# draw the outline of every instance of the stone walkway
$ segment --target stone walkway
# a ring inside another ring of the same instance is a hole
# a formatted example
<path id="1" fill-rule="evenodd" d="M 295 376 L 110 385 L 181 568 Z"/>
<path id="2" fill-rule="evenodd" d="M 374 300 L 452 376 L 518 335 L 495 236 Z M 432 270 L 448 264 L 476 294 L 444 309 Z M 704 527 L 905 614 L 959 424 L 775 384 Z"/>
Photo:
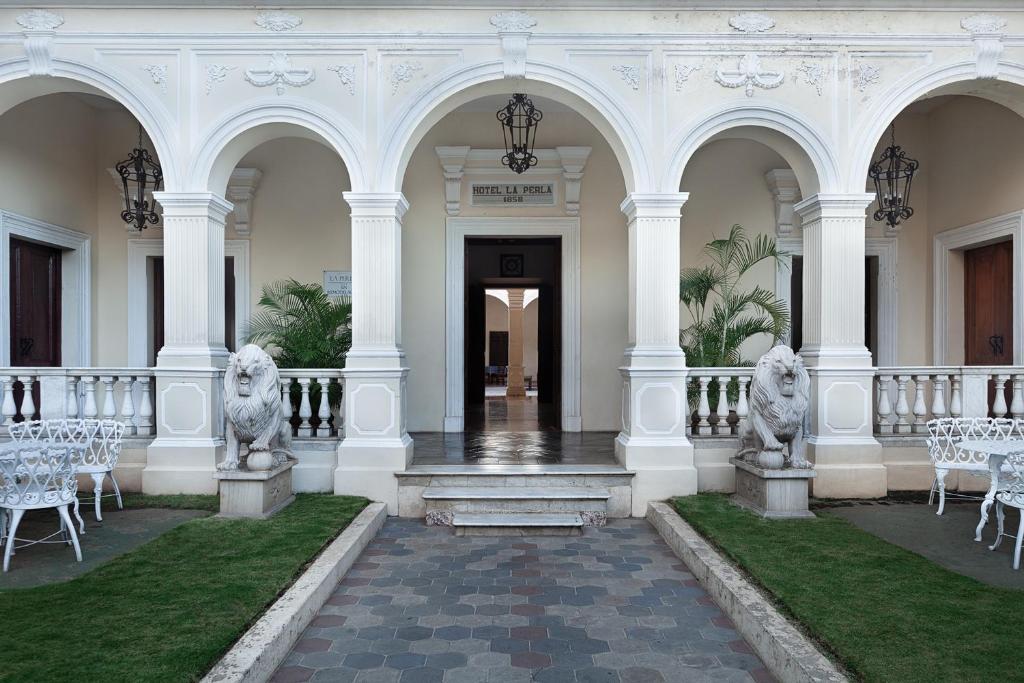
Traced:
<path id="1" fill-rule="evenodd" d="M 364 552 L 274 676 L 273 681 L 424 682 L 463 683 L 534 681 L 548 682 L 769 681 L 773 679 L 732 624 L 645 520 L 617 520 L 602 529 L 589 528 L 583 537 L 494 538 L 452 536 L 449 529 L 425 526 L 421 521 L 391 519 Z"/>

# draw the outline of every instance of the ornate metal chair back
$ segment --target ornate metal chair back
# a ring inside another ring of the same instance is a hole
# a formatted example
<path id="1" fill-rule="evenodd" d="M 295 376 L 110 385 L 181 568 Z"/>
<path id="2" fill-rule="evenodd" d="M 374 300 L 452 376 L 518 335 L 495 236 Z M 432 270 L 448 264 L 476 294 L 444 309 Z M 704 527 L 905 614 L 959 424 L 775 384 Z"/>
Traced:
<path id="1" fill-rule="evenodd" d="M 0 507 L 15 509 L 28 509 L 45 508 L 74 504 L 78 488 L 76 475 L 85 449 L 79 445 L 45 440 L 30 443 L 8 444 L 0 448 Z"/>

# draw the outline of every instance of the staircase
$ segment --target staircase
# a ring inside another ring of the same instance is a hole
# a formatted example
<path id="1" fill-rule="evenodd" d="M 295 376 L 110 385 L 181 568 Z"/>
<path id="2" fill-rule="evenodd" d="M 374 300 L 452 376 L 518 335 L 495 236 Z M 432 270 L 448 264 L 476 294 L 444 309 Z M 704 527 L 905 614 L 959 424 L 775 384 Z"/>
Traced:
<path id="1" fill-rule="evenodd" d="M 631 510 L 631 473 L 616 465 L 520 465 L 462 466 L 439 465 L 435 466 L 415 466 L 399 475 L 399 515 L 425 517 L 428 525 L 451 526 L 457 535 L 524 536 L 551 535 L 580 535 L 585 526 L 602 526 L 609 517 L 629 517 Z"/>

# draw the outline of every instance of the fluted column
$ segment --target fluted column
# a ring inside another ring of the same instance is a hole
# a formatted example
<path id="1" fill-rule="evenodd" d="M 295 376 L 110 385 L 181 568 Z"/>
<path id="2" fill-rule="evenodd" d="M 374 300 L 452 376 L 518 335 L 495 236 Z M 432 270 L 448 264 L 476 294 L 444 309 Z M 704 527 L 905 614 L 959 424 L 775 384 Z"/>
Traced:
<path id="1" fill-rule="evenodd" d="M 885 495 L 887 484 L 880 446 L 872 434 L 872 396 L 873 376 L 872 359 L 864 340 L 865 298 L 865 213 L 873 198 L 872 194 L 817 194 L 794 206 L 802 219 L 804 257 L 803 274 L 803 356 L 811 376 L 810 431 L 807 454 L 815 463 L 817 476 L 813 483 L 813 493 L 819 497 L 875 497 Z"/>
<path id="2" fill-rule="evenodd" d="M 526 398 L 524 371 L 523 306 L 525 291 L 521 289 L 509 289 L 508 294 L 508 368 L 506 398 Z"/>
<path id="3" fill-rule="evenodd" d="M 693 448 L 686 436 L 686 376 L 685 359 L 679 344 L 680 215 L 687 197 L 685 193 L 644 194 L 632 193 L 620 206 L 627 219 L 628 241 L 628 347 L 620 370 L 623 380 L 622 429 L 616 440 L 616 456 L 623 465 L 636 472 L 633 493 L 633 515 L 643 515 L 649 501 L 697 492 L 697 473 L 693 463 Z"/>
<path id="4" fill-rule="evenodd" d="M 412 460 L 413 444 L 406 427 L 406 378 L 408 373 L 401 345 L 401 251 L 402 219 L 409 205 L 401 193 L 364 193 L 346 192 L 344 196 L 351 209 L 352 259 L 352 346 L 347 356 L 344 374 L 344 438 L 339 446 L 334 493 L 363 495 L 388 504 L 390 514 L 397 514 L 397 483 L 394 473 L 405 469 Z"/>
<path id="5" fill-rule="evenodd" d="M 147 493 L 215 493 L 218 485 L 213 475 L 217 463 L 223 456 L 222 372 L 227 360 L 224 338 L 224 223 L 233 206 L 223 198 L 208 192 L 183 193 L 159 192 L 153 195 L 163 208 L 165 345 L 158 353 L 156 374 L 157 436 L 148 449 L 147 465 L 143 473 L 143 490 Z"/>

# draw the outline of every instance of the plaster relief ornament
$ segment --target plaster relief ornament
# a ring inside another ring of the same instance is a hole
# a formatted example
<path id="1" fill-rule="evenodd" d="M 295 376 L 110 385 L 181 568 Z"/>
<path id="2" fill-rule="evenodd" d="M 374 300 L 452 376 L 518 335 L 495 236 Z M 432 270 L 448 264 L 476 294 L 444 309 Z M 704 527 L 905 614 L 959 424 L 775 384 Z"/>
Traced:
<path id="1" fill-rule="evenodd" d="M 207 64 L 205 67 L 206 76 L 205 85 L 205 92 L 208 96 L 212 93 L 214 85 L 225 80 L 229 72 L 238 67 L 221 64 Z"/>
<path id="2" fill-rule="evenodd" d="M 695 72 L 701 70 L 703 67 L 703 62 L 696 65 L 690 65 L 676 64 L 674 67 L 674 86 L 676 91 L 679 92 L 682 88 L 684 83 L 689 80 L 690 76 Z"/>
<path id="3" fill-rule="evenodd" d="M 788 346 L 780 345 L 772 348 L 760 358 L 755 368 L 750 386 L 749 414 L 740 431 L 741 448 L 737 457 L 755 461 L 758 466 L 767 469 L 780 469 L 786 466 L 794 468 L 811 468 L 805 457 L 805 440 L 808 429 L 809 377 L 801 358 Z M 788 445 L 788 456 L 782 453 Z"/>
<path id="4" fill-rule="evenodd" d="M 167 86 L 168 66 L 165 64 L 147 64 L 140 67 L 150 75 L 152 82 L 158 86 L 163 93 L 167 93 Z"/>
<path id="5" fill-rule="evenodd" d="M 775 27 L 775 21 L 767 15 L 756 13 L 744 13 L 734 16 L 729 19 L 729 25 L 735 30 L 746 33 L 758 33 L 768 31 Z"/>
<path id="6" fill-rule="evenodd" d="M 881 68 L 863 63 L 859 63 L 850 71 L 853 84 L 856 89 L 861 92 L 865 92 L 869 86 L 879 82 L 881 74 Z"/>
<path id="7" fill-rule="evenodd" d="M 256 15 L 255 24 L 263 29 L 275 32 L 281 32 L 294 29 L 303 23 L 300 16 L 281 11 L 261 11 Z"/>
<path id="8" fill-rule="evenodd" d="M 403 62 L 392 65 L 390 78 L 392 86 L 392 93 L 396 94 L 401 84 L 407 82 L 411 81 L 417 71 L 422 70 L 422 65 L 417 62 Z"/>
<path id="9" fill-rule="evenodd" d="M 38 9 L 34 9 L 23 13 L 16 18 L 16 22 L 25 29 L 31 31 L 53 31 L 64 23 L 63 17 L 55 13 L 46 10 Z"/>
<path id="10" fill-rule="evenodd" d="M 960 24 L 963 29 L 973 34 L 997 34 L 1003 32 L 1006 26 L 1006 21 L 1000 17 L 992 15 L 980 14 L 964 18 Z"/>
<path id="11" fill-rule="evenodd" d="M 516 10 L 512 10 L 499 13 L 492 16 L 490 19 L 490 24 L 497 28 L 499 33 L 510 32 L 527 32 L 538 23 L 531 15 Z"/>
<path id="12" fill-rule="evenodd" d="M 291 426 L 282 420 L 283 412 L 279 372 L 272 358 L 256 344 L 247 344 L 236 353 L 230 354 L 224 380 L 224 404 L 226 420 L 226 456 L 218 466 L 219 470 L 237 470 L 241 468 L 240 444 L 248 445 L 245 468 L 252 471 L 264 471 L 286 463 L 291 453 Z"/>
<path id="13" fill-rule="evenodd" d="M 640 84 L 640 75 L 641 67 L 633 65 L 614 65 L 611 70 L 618 72 L 623 80 L 631 89 L 635 91 L 639 90 Z"/>
<path id="14" fill-rule="evenodd" d="M 328 71 L 336 73 L 343 86 L 346 87 L 350 95 L 355 95 L 355 87 L 356 67 L 353 65 L 337 65 L 328 67 Z"/>
<path id="15" fill-rule="evenodd" d="M 310 68 L 305 69 L 293 68 L 287 55 L 282 52 L 273 52 L 267 68 L 250 68 L 245 70 L 245 80 L 255 86 L 260 87 L 276 86 L 277 95 L 282 95 L 285 91 L 285 86 L 301 87 L 313 82 L 315 78 L 315 71 Z"/>
<path id="16" fill-rule="evenodd" d="M 814 64 L 804 61 L 795 69 L 803 75 L 806 83 L 813 86 L 820 97 L 823 94 L 824 80 L 831 70 L 829 66 L 818 63 Z"/>
<path id="17" fill-rule="evenodd" d="M 764 71 L 759 57 L 753 53 L 748 53 L 741 58 L 738 64 L 738 68 L 734 70 L 724 69 L 720 67 L 716 70 L 715 81 L 726 88 L 735 88 L 744 87 L 746 96 L 751 98 L 754 93 L 754 88 L 772 89 L 780 86 L 784 80 L 784 73 L 780 71 Z"/>

